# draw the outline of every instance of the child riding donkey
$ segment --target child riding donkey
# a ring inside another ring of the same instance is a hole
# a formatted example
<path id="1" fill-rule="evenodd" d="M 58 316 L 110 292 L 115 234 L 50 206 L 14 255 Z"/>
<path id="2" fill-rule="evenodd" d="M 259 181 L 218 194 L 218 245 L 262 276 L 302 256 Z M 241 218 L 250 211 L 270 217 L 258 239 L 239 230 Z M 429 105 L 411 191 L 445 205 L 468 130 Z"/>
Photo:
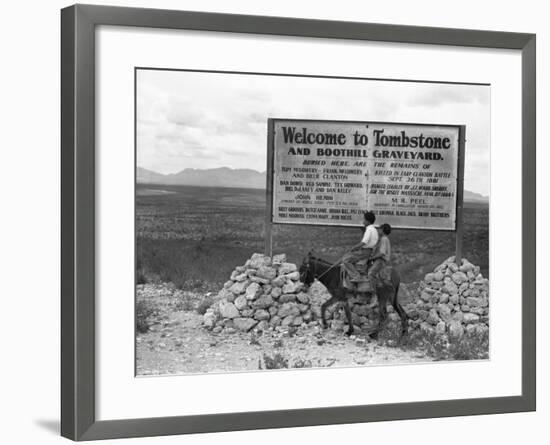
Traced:
<path id="1" fill-rule="evenodd" d="M 384 224 L 377 230 L 374 225 L 376 218 L 373 212 L 367 211 L 364 215 L 364 222 L 365 230 L 361 242 L 356 245 L 346 254 L 342 257 L 342 266 L 352 283 L 361 283 L 360 287 L 362 292 L 373 293 L 375 287 L 375 282 L 377 275 L 384 266 L 389 263 L 391 248 L 388 236 L 391 232 L 391 226 L 388 224 Z M 361 275 L 357 266 L 360 264 L 370 264 L 368 271 L 367 280 Z"/>

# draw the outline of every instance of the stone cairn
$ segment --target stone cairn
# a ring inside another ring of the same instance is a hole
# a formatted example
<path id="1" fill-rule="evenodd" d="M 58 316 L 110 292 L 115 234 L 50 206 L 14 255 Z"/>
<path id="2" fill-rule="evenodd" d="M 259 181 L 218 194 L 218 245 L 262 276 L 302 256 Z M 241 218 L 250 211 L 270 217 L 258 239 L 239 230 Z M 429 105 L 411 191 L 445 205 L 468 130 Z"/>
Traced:
<path id="1" fill-rule="evenodd" d="M 203 317 L 203 326 L 215 333 L 223 332 L 230 333 L 239 331 L 246 332 L 253 330 L 268 330 L 283 331 L 291 327 L 305 327 L 318 324 L 321 316 L 320 305 L 330 297 L 324 286 L 316 281 L 306 294 L 303 289 L 297 266 L 286 261 L 286 254 L 276 255 L 272 258 L 256 253 L 242 266 L 238 266 L 217 296 L 216 301 L 206 312 Z M 373 310 L 376 305 L 371 305 L 363 298 L 351 298 L 349 302 L 352 313 L 352 321 L 356 329 L 369 327 L 378 314 Z M 343 308 L 336 304 L 329 307 L 326 314 L 328 324 L 335 331 L 347 330 L 347 319 Z M 390 321 L 396 321 L 400 318 L 388 307 Z"/>
<path id="2" fill-rule="evenodd" d="M 303 291 L 303 285 L 299 280 L 299 273 L 296 264 L 286 262 L 286 254 L 276 255 L 271 257 L 256 253 L 242 266 L 238 266 L 231 275 L 230 280 L 225 283 L 223 288 L 218 294 L 217 300 L 206 312 L 203 317 L 204 326 L 216 333 L 223 331 L 229 333 L 238 331 L 247 332 L 253 329 L 264 330 L 279 327 L 300 326 L 313 320 L 313 316 L 310 306 L 309 296 Z"/>
<path id="3" fill-rule="evenodd" d="M 238 266 L 217 296 L 216 301 L 203 315 L 203 326 L 215 333 L 247 332 L 252 330 L 265 331 L 283 331 L 292 327 L 304 327 L 318 325 L 321 304 L 329 298 L 329 294 L 321 283 L 315 282 L 306 294 L 300 281 L 298 269 L 295 264 L 287 262 L 284 254 L 271 257 L 256 253 L 242 266 Z M 419 329 L 459 338 L 465 333 L 480 332 L 488 329 L 489 318 L 488 281 L 479 272 L 479 268 L 464 259 L 459 267 L 452 256 L 426 276 L 419 286 L 419 297 L 413 297 L 407 286 L 402 283 L 400 287 L 400 299 L 409 317 L 409 327 L 413 330 Z M 358 330 L 371 328 L 377 321 L 377 302 L 369 302 L 363 297 L 354 297 L 349 300 L 354 328 Z M 328 308 L 326 315 L 329 326 L 336 331 L 347 331 L 347 317 L 342 306 L 335 304 Z M 400 317 L 389 304 L 387 308 L 389 323 L 400 323 Z M 413 300 L 408 304 L 403 304 L 408 300 Z"/>
<path id="4" fill-rule="evenodd" d="M 436 268 L 433 273 L 428 273 L 420 284 L 419 289 L 420 296 L 413 303 L 403 306 L 411 319 L 409 324 L 411 328 L 443 335 L 447 335 L 452 338 L 460 338 L 465 334 L 480 334 L 489 331 L 489 281 L 481 275 L 479 266 L 475 266 L 466 259 L 462 259 L 460 266 L 455 263 L 455 256 L 449 258 Z"/>

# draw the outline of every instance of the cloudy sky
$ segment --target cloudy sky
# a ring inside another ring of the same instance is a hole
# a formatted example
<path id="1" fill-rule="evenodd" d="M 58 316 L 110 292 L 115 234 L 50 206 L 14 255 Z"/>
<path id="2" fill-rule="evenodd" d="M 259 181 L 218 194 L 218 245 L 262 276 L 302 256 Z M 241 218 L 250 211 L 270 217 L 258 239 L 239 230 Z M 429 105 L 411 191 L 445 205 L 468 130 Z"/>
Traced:
<path id="1" fill-rule="evenodd" d="M 265 172 L 266 164 L 266 129 L 268 117 L 340 120 L 413 122 L 423 123 L 462 124 L 467 125 L 465 188 L 489 196 L 490 116 L 490 86 L 457 85 L 369 80 L 336 79 L 152 70 L 139 70 L 137 77 L 137 165 L 161 173 L 175 173 L 187 168 L 212 168 L 225 166 L 233 168 L 249 168 Z"/>

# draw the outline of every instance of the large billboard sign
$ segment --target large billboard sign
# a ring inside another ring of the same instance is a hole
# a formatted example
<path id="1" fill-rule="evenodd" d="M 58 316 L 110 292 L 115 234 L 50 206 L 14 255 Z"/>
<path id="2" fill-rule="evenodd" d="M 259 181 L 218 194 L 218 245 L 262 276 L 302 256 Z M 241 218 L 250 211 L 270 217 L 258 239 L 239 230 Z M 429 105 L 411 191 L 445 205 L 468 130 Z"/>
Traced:
<path id="1" fill-rule="evenodd" d="M 465 126 L 369 122 L 268 119 L 268 211 L 271 223 L 349 226 L 361 226 L 365 210 L 371 210 L 377 215 L 377 223 L 388 223 L 397 228 L 457 230 L 457 208 L 462 205 Z"/>

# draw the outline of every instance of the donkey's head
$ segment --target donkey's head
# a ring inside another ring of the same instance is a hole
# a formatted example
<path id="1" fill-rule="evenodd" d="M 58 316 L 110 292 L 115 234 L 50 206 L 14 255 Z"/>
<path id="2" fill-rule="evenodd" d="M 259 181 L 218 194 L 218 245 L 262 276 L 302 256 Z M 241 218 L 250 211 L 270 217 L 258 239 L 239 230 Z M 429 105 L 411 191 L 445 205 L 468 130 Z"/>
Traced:
<path id="1" fill-rule="evenodd" d="M 300 280 L 305 286 L 306 292 L 315 279 L 314 263 L 313 265 L 312 260 L 312 256 L 310 251 L 303 260 L 301 265 L 299 269 L 300 276 Z"/>

